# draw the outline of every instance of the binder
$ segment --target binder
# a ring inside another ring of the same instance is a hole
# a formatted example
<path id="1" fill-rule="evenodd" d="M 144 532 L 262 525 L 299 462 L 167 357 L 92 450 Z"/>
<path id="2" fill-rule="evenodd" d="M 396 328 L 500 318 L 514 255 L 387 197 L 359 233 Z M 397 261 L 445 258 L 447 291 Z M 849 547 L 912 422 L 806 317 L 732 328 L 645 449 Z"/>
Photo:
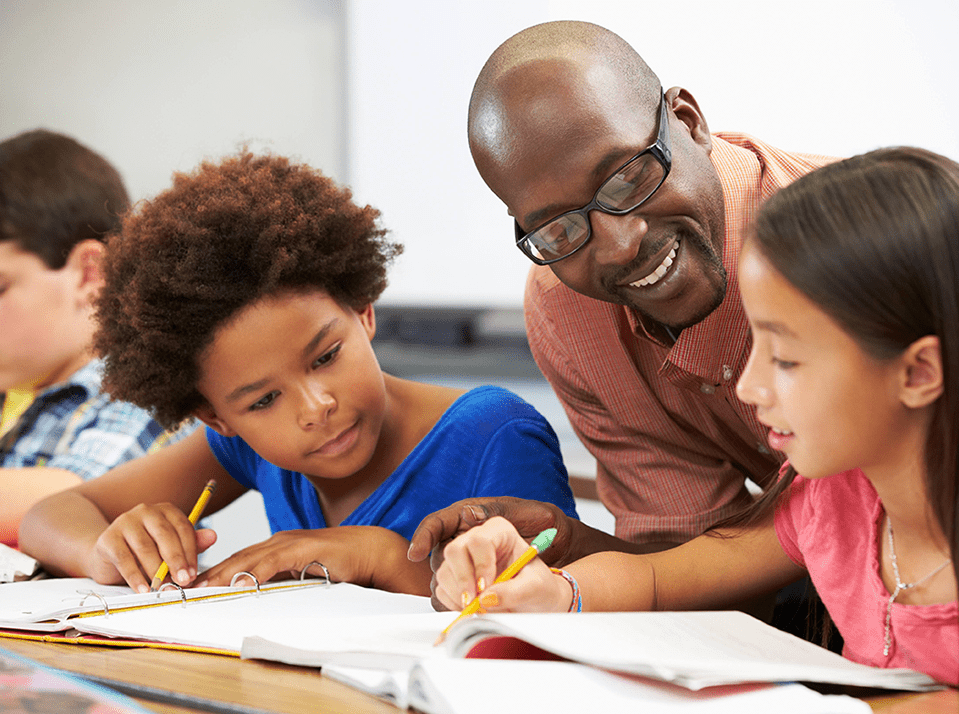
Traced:
<path id="1" fill-rule="evenodd" d="M 104 586 L 86 578 L 41 580 L 0 585 L 0 637 L 82 644 L 110 645 L 123 647 L 142 646 L 239 656 L 244 637 L 267 635 L 310 620 L 370 614 L 432 612 L 429 598 L 383 592 L 346 583 L 331 583 L 327 578 L 273 582 L 260 585 L 207 588 L 166 588 L 154 593 L 138 594 L 123 586 Z"/>

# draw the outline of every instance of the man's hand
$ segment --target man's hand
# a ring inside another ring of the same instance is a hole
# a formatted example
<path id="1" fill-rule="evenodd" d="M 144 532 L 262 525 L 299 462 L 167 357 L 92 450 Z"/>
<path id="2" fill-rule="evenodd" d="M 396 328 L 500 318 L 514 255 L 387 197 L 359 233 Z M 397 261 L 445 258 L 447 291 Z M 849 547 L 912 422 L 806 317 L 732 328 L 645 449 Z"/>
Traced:
<path id="1" fill-rule="evenodd" d="M 551 567 L 564 567 L 570 563 L 593 553 L 608 551 L 632 553 L 650 553 L 674 547 L 676 543 L 631 543 L 589 526 L 567 515 L 554 504 L 511 497 L 464 499 L 424 518 L 413 535 L 407 557 L 414 562 L 422 561 L 429 555 L 433 576 L 431 584 L 432 602 L 436 610 L 446 609 L 436 594 L 436 572 L 443 563 L 445 546 L 458 535 L 487 521 L 494 516 L 500 516 L 512 523 L 518 533 L 528 542 L 545 529 L 556 528 L 557 534 L 551 546 L 540 555 L 541 560 Z"/>
<path id="2" fill-rule="evenodd" d="M 590 529 L 579 521 L 569 517 L 553 504 L 511 497 L 467 499 L 457 502 L 424 518 L 413 535 L 408 553 L 409 559 L 415 562 L 423 560 L 432 552 L 429 563 L 434 574 L 431 586 L 434 608 L 441 610 L 447 609 L 435 595 L 435 574 L 443 561 L 443 554 L 446 544 L 457 536 L 495 516 L 500 516 L 511 522 L 521 536 L 528 541 L 547 528 L 557 528 L 557 534 L 552 544 L 541 556 L 548 565 L 559 567 L 571 561 L 571 545 Z"/>

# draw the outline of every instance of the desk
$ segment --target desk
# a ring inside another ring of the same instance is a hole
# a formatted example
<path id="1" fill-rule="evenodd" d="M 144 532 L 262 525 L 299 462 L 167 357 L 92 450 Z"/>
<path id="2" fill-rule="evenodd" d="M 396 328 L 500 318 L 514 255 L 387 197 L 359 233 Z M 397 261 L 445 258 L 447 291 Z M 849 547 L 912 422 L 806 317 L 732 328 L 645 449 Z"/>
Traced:
<path id="1" fill-rule="evenodd" d="M 0 647 L 50 666 L 77 673 L 168 689 L 206 699 L 239 704 L 285 714 L 312 714 L 317 711 L 334 714 L 397 714 L 400 710 L 394 706 L 322 676 L 314 669 L 214 655 L 145 648 L 126 649 L 0 639 Z M 898 694 L 869 699 L 871 707 L 882 714 L 956 714 L 959 710 L 959 691 L 949 690 L 930 694 L 910 695 Z M 140 700 L 145 708 L 164 714 L 200 714 L 204 710 Z"/>

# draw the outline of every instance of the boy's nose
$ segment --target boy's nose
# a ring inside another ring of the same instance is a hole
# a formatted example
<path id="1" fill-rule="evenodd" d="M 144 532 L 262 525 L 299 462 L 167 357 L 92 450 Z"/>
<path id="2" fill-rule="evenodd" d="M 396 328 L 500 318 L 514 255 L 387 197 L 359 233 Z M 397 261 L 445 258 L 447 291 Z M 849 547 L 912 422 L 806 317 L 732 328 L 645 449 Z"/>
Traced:
<path id="1" fill-rule="evenodd" d="M 304 389 L 298 419 L 301 428 L 308 429 L 324 424 L 336 408 L 336 400 L 327 390 L 319 388 Z"/>

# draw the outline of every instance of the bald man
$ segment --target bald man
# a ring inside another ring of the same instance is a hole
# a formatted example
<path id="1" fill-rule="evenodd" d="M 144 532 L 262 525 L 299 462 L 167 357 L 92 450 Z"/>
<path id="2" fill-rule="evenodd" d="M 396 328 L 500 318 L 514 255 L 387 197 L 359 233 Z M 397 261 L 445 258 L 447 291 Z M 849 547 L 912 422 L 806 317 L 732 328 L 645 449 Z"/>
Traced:
<path id="1" fill-rule="evenodd" d="M 525 294 L 526 325 L 533 356 L 564 406 L 576 432 L 598 462 L 596 478 L 599 496 L 616 518 L 616 538 L 588 527 L 543 504 L 507 499 L 460 502 L 425 519 L 413 539 L 409 557 L 421 560 L 437 545 L 492 515 L 504 515 L 530 538 L 545 527 L 557 526 L 559 535 L 544 557 L 559 565 L 599 550 L 650 552 L 685 542 L 750 503 L 747 478 L 762 487 L 774 477 L 782 459 L 767 446 L 768 431 L 733 391 L 749 354 L 750 336 L 738 295 L 736 264 L 747 224 L 762 200 L 787 183 L 829 161 L 828 157 L 785 153 L 744 134 L 711 134 L 694 96 L 678 86 L 666 90 L 640 56 L 615 33 L 584 22 L 554 22 L 531 27 L 510 38 L 493 53 L 476 81 L 469 109 L 469 142 L 477 169 L 514 218 L 517 245 L 533 264 Z"/>

